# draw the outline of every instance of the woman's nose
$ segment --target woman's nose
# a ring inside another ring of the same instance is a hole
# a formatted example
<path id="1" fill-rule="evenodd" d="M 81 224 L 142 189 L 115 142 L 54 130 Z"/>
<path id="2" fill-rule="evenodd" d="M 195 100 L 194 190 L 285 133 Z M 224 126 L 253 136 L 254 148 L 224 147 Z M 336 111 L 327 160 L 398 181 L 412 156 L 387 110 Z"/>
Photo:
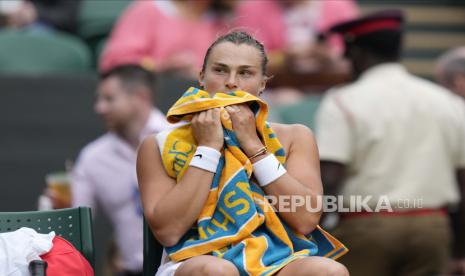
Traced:
<path id="1" fill-rule="evenodd" d="M 230 90 L 237 89 L 238 87 L 237 83 L 236 74 L 232 73 L 231 73 L 227 79 L 225 85 L 228 90 Z"/>

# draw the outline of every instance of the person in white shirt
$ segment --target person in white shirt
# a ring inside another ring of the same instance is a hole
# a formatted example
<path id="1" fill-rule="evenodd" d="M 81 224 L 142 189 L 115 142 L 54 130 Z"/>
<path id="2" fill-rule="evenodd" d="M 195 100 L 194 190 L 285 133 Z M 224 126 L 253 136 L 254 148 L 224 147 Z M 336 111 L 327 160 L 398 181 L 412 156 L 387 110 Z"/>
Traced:
<path id="1" fill-rule="evenodd" d="M 353 208 L 347 213 L 340 213 L 341 219 L 334 233 L 352 251 L 340 260 L 353 275 L 438 275 L 444 273 L 448 263 L 451 236 L 446 207 L 459 206 L 464 210 L 464 204 L 458 204 L 465 184 L 465 106 L 459 97 L 432 83 L 409 74 L 398 61 L 400 57 L 403 15 L 397 11 L 384 11 L 334 26 L 331 31 L 344 35 L 345 41 L 345 55 L 352 64 L 356 80 L 352 83 L 329 92 L 323 101 L 317 115 L 317 139 L 321 162 L 322 177 L 326 194 L 342 195 L 344 207 L 351 207 L 353 197 L 371 198 L 363 209 Z M 370 212 L 377 206 L 383 196 L 390 207 L 382 212 Z"/>
<path id="2" fill-rule="evenodd" d="M 73 206 L 89 206 L 95 211 L 97 205 L 102 207 L 104 213 L 110 218 L 115 234 L 115 241 L 120 254 L 123 271 L 119 275 L 142 275 L 143 251 L 143 217 L 136 175 L 136 151 L 139 144 L 146 135 L 160 132 L 170 127 L 163 113 L 152 105 L 153 74 L 136 65 L 123 65 L 114 68 L 103 74 L 98 85 L 95 111 L 102 119 L 109 131 L 83 148 L 73 169 L 71 181 Z"/>

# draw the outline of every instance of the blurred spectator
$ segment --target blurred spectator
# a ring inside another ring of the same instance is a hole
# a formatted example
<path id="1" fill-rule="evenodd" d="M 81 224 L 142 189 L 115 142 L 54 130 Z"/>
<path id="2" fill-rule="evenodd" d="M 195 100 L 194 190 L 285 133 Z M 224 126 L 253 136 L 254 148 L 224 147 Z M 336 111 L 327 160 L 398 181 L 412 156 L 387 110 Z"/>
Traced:
<path id="1" fill-rule="evenodd" d="M 341 219 L 334 233 L 352 251 L 340 260 L 354 276 L 386 275 L 442 275 L 447 267 L 451 237 L 446 208 L 458 204 L 463 193 L 465 184 L 465 104 L 456 96 L 432 83 L 409 74 L 399 62 L 401 46 L 403 15 L 397 11 L 382 11 L 362 18 L 334 26 L 331 30 L 344 36 L 346 57 L 350 60 L 356 80 L 351 84 L 334 90 L 325 97 L 318 112 L 317 123 L 317 136 L 321 162 L 322 177 L 326 194 L 342 194 L 344 206 L 350 208 L 349 212 L 340 213 Z M 355 196 L 359 196 L 364 201 L 356 201 Z M 458 205 L 463 210 L 465 204 Z"/>
<path id="2" fill-rule="evenodd" d="M 100 60 L 100 71 L 105 71 L 119 64 L 131 63 L 136 64 L 142 64 L 146 67 L 151 67 L 156 71 L 176 71 L 192 79 L 196 79 L 203 61 L 203 57 L 208 47 L 218 34 L 220 29 L 220 20 L 222 13 L 214 0 L 174 0 L 160 1 L 151 0 L 147 1 L 135 1 L 122 15 L 115 26 Z"/>
<path id="3" fill-rule="evenodd" d="M 236 19 L 235 25 L 244 28 L 263 42 L 269 53 L 271 70 L 283 65 L 288 58 L 292 69 L 298 71 L 316 71 L 335 62 L 342 47 L 340 40 L 332 38 L 327 41 L 318 35 L 324 32 L 331 26 L 337 23 L 354 18 L 358 15 L 358 9 L 354 1 L 350 0 L 316 1 L 288 0 L 284 1 L 241 1 L 237 6 L 235 15 Z"/>
<path id="4" fill-rule="evenodd" d="M 283 11 L 281 6 L 278 1 L 238 1 L 234 10 L 230 23 L 232 27 L 244 30 L 256 37 L 264 46 L 269 58 L 268 71 L 274 72 L 283 65 L 286 45 L 286 27 L 284 23 Z"/>
<path id="5" fill-rule="evenodd" d="M 138 66 L 132 65 L 123 65 L 114 68 L 103 75 L 98 86 L 95 110 L 101 117 L 110 131 L 89 144 L 82 150 L 72 172 L 72 194 L 74 206 L 89 206 L 95 211 L 97 204 L 102 207 L 104 212 L 111 220 L 115 234 L 115 238 L 121 261 L 122 271 L 118 275 L 141 275 L 143 256 L 143 217 L 136 176 L 135 166 L 136 160 L 136 150 L 142 138 L 146 135 L 156 133 L 169 127 L 164 115 L 152 105 L 153 75 Z"/>
<path id="6" fill-rule="evenodd" d="M 105 71 L 116 65 L 126 63 L 141 64 L 156 71 L 174 71 L 187 78 L 196 79 L 207 47 L 218 35 L 231 29 L 243 29 L 255 35 L 264 45 L 269 55 L 269 71 L 273 72 L 284 70 L 291 74 L 297 71 L 318 71 L 329 67 L 341 69 L 337 52 L 337 45 L 332 39 L 320 41 L 316 36 L 333 23 L 356 16 L 358 12 L 357 7 L 352 0 L 336 1 L 291 1 L 284 3 L 277 1 L 179 0 L 150 1 L 135 1 L 122 15 L 115 26 L 100 59 L 100 70 Z M 270 99 L 276 102 L 291 102 L 301 97 L 302 92 L 287 88 L 281 89 L 279 93 L 270 94 Z M 291 70 L 285 67 L 288 56 L 294 62 L 289 65 Z"/>
<path id="7" fill-rule="evenodd" d="M 3 13 L 5 27 L 22 28 L 27 27 L 31 28 L 54 29 L 65 31 L 73 33 L 76 28 L 77 18 L 80 2 L 80 0 L 67 1 L 63 0 L 27 0 L 21 1 L 2 0 L 0 4 L 1 9 L 0 13 Z"/>
<path id="8" fill-rule="evenodd" d="M 465 47 L 461 47 L 452 49 L 443 54 L 438 60 L 435 72 L 437 81 L 444 86 L 456 94 L 465 99 Z M 455 258 L 451 263 L 449 272 L 455 275 L 465 275 L 465 238 L 459 234 L 465 232 L 465 222 L 463 218 L 465 217 L 465 210 L 461 209 L 451 211 L 453 231 L 457 234 L 453 244 L 453 254 Z M 460 176 L 458 177 L 465 177 L 464 175 Z"/>
<path id="9" fill-rule="evenodd" d="M 334 60 L 336 44 L 333 40 L 317 43 L 317 34 L 325 30 L 330 25 L 345 19 L 352 18 L 359 12 L 353 1 L 292 1 L 284 3 L 277 1 L 183 0 L 151 1 L 135 1 L 122 15 L 115 26 L 100 59 L 100 70 L 104 71 L 118 64 L 132 63 L 152 67 L 157 71 L 176 71 L 191 78 L 196 79 L 208 45 L 220 34 L 234 28 L 244 29 L 253 34 L 264 44 L 270 57 L 269 70 L 274 71 L 283 65 L 288 54 L 301 67 L 313 67 L 304 62 L 304 56 L 311 60 L 321 60 L 326 62 Z"/>
<path id="10" fill-rule="evenodd" d="M 460 96 L 465 99 L 465 47 L 460 47 L 448 51 L 439 58 L 437 63 L 436 70 L 436 77 L 439 83 L 440 83 L 452 91 Z"/>
<path id="11" fill-rule="evenodd" d="M 269 70 L 272 74 L 287 75 L 291 78 L 293 74 L 312 73 L 318 73 L 323 71 L 340 72 L 346 72 L 348 68 L 347 64 L 341 57 L 342 41 L 338 38 L 333 36 L 327 37 L 321 35 L 333 24 L 356 17 L 358 13 L 358 8 L 355 2 L 351 0 L 315 1 L 285 0 L 287 1 L 242 1 L 237 5 L 234 24 L 255 35 L 266 47 L 270 57 Z M 295 103 L 304 97 L 302 87 L 279 86 L 271 90 L 266 95 L 266 100 L 272 105 L 283 105 Z"/>
<path id="12" fill-rule="evenodd" d="M 341 22 L 353 19 L 358 16 L 358 8 L 355 2 L 351 0 L 311 1 L 288 0 L 280 2 L 284 7 L 284 11 L 287 39 L 287 53 L 292 65 L 296 67 L 296 70 L 305 72 L 322 70 L 335 69 L 341 60 L 340 56 L 342 49 L 342 41 L 334 36 L 327 38 L 320 35 L 327 31 L 329 27 Z"/>

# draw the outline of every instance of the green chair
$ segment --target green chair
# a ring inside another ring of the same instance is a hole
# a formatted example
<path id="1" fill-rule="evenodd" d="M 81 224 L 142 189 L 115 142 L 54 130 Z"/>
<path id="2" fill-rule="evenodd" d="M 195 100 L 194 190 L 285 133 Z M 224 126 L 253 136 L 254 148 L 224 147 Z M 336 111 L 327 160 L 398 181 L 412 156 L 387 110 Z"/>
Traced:
<path id="1" fill-rule="evenodd" d="M 90 0 L 82 0 L 80 6 L 77 27 L 78 25 L 77 33 L 87 44 L 91 48 L 93 57 L 93 66 L 97 67 L 100 54 L 107 38 L 110 34 L 114 24 L 122 13 L 132 1 L 130 0 L 106 0 L 102 1 Z"/>
<path id="2" fill-rule="evenodd" d="M 160 265 L 163 252 L 163 247 L 154 237 L 148 225 L 144 219 L 143 246 L 143 276 L 154 276 L 157 270 Z"/>
<path id="3" fill-rule="evenodd" d="M 27 31 L 9 30 L 0 31 L 0 73 L 38 74 L 51 73 L 67 73 L 90 72 L 92 63 L 90 50 L 79 38 L 59 32 L 41 33 Z"/>
<path id="4" fill-rule="evenodd" d="M 107 0 L 103 1 L 87 0 L 83 0 L 81 3 L 78 19 L 78 35 L 87 41 L 88 40 L 97 37 L 101 38 L 107 36 L 111 32 L 114 22 L 118 19 L 120 15 L 126 8 L 130 4 L 131 0 Z"/>
<path id="5" fill-rule="evenodd" d="M 97 41 L 95 48 L 94 46 L 94 52 L 95 60 L 98 61 L 100 60 L 101 55 L 103 52 L 105 48 L 108 41 L 108 37 L 105 37 Z"/>
<path id="6" fill-rule="evenodd" d="M 275 117 L 277 121 L 287 124 L 293 124 L 297 123 L 305 125 L 314 131 L 315 127 L 315 120 L 316 112 L 319 106 L 323 96 L 317 95 L 311 95 L 296 103 L 288 105 L 276 107 L 273 108 L 272 112 Z"/>
<path id="7" fill-rule="evenodd" d="M 62 237 L 74 245 L 90 263 L 94 268 L 94 253 L 91 211 L 89 207 L 79 207 L 77 208 L 71 208 L 46 211 L 9 212 L 0 212 L 0 233 L 14 231 L 22 227 L 28 227 L 33 229 L 40 233 L 48 233 L 54 230 L 57 235 Z"/>

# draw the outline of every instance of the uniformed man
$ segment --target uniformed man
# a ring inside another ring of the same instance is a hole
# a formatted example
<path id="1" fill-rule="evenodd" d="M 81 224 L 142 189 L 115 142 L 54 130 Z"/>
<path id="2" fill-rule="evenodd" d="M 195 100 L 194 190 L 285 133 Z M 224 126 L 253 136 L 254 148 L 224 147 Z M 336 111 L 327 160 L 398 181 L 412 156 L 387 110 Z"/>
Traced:
<path id="1" fill-rule="evenodd" d="M 350 208 L 349 212 L 340 213 L 341 219 L 334 233 L 351 251 L 340 260 L 348 267 L 351 274 L 359 276 L 408 275 L 438 275 L 445 271 L 448 261 L 451 236 L 446 208 L 454 206 L 463 206 L 459 201 L 465 182 L 465 105 L 457 96 L 430 82 L 411 75 L 399 62 L 401 48 L 403 17 L 400 11 L 383 11 L 334 26 L 331 31 L 343 35 L 345 43 L 345 55 L 352 65 L 355 79 L 353 83 L 329 92 L 323 101 L 317 117 L 317 139 L 320 153 L 322 176 L 326 194 L 342 194 L 344 206 Z M 376 208 L 380 202 L 389 207 L 376 212 Z M 363 200 L 356 200 L 356 195 Z"/>

